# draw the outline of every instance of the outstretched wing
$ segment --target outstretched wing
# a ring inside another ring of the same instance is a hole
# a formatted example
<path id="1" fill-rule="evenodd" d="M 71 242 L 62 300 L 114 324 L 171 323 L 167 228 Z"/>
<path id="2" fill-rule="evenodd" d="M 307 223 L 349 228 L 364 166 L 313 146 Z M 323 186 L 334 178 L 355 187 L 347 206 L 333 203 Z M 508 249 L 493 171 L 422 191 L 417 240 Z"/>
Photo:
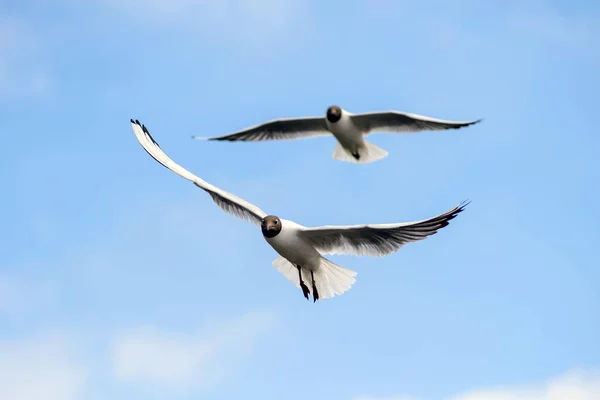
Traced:
<path id="1" fill-rule="evenodd" d="M 208 183 L 185 169 L 176 163 L 165 154 L 146 128 L 137 120 L 131 120 L 132 127 L 135 135 L 139 142 L 149 155 L 162 165 L 182 177 L 192 182 L 198 187 L 205 191 L 211 196 L 215 203 L 225 211 L 238 217 L 260 226 L 262 220 L 267 214 L 259 208 L 252 204 L 236 196 Z"/>
<path id="2" fill-rule="evenodd" d="M 255 141 L 278 140 L 288 140 L 329 135 L 324 117 L 306 117 L 304 118 L 299 118 L 279 119 L 267 122 L 259 125 L 226 135 L 215 137 L 207 138 L 196 136 L 191 137 L 198 140 L 235 141 Z"/>
<path id="3" fill-rule="evenodd" d="M 395 111 L 387 111 L 385 112 L 375 112 L 371 113 L 355 114 L 351 116 L 352 122 L 365 133 L 385 132 L 400 133 L 411 133 L 430 130 L 439 130 L 456 129 L 472 125 L 481 121 L 481 119 L 470 121 L 452 121 L 437 119 L 419 115 Z"/>
<path id="4" fill-rule="evenodd" d="M 399 250 L 403 246 L 407 243 L 424 239 L 436 233 L 440 229 L 448 225 L 450 220 L 456 217 L 466 206 L 469 202 L 462 202 L 451 210 L 432 218 L 420 221 L 403 223 L 342 226 L 327 226 L 304 228 L 300 234 L 310 242 L 322 254 L 346 254 L 376 256 L 383 256 Z"/>

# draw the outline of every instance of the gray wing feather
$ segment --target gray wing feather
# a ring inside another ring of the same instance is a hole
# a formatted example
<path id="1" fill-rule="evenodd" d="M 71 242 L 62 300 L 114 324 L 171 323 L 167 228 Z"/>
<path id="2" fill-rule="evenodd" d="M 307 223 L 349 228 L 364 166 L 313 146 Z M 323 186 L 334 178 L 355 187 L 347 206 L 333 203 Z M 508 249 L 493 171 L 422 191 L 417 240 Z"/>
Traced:
<path id="1" fill-rule="evenodd" d="M 432 118 L 424 116 L 396 111 L 388 111 L 384 112 L 375 112 L 371 113 L 355 114 L 351 116 L 352 122 L 365 133 L 383 132 L 406 133 L 410 133 L 430 130 L 439 130 L 456 129 L 479 123 L 481 119 L 470 121 L 451 121 Z"/>
<path id="2" fill-rule="evenodd" d="M 176 163 L 165 154 L 157 143 L 150 134 L 146 127 L 138 121 L 131 120 L 133 130 L 136 137 L 146 152 L 159 163 L 168 169 L 182 177 L 194 183 L 195 185 L 208 193 L 216 204 L 226 212 L 248 221 L 256 225 L 260 226 L 262 220 L 267 214 L 256 206 L 201 179 Z"/>
<path id="3" fill-rule="evenodd" d="M 420 221 L 403 223 L 343 226 L 327 226 L 306 228 L 300 233 L 322 254 L 346 254 L 376 256 L 383 256 L 397 251 L 407 243 L 421 240 L 436 233 L 440 229 L 448 225 L 450 220 L 454 218 L 467 206 L 469 202 L 462 202 L 451 210 L 432 218 Z"/>
<path id="4" fill-rule="evenodd" d="M 208 138 L 204 140 L 219 141 L 255 141 L 278 140 L 289 140 L 329 135 L 326 124 L 325 119 L 321 117 L 308 117 L 302 118 L 278 119 L 246 129 L 226 135 Z M 204 139 L 199 137 L 193 137 L 196 139 Z"/>

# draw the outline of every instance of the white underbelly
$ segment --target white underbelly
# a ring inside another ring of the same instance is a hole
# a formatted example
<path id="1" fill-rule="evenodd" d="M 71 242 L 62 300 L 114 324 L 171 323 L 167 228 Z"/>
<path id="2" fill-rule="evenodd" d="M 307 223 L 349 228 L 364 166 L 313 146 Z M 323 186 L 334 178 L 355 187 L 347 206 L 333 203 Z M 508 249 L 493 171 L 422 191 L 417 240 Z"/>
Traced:
<path id="1" fill-rule="evenodd" d="M 319 266 L 321 257 L 314 247 L 295 235 L 285 234 L 283 230 L 280 234 L 272 238 L 266 238 L 267 242 L 273 247 L 275 251 L 292 263 L 306 268 L 312 270 L 316 270 Z"/>
<path id="2" fill-rule="evenodd" d="M 363 147 L 364 147 L 364 141 L 362 133 L 355 127 L 350 123 L 348 122 L 346 123 L 331 124 L 329 128 L 331 132 L 340 143 L 343 147 L 353 152 Z"/>

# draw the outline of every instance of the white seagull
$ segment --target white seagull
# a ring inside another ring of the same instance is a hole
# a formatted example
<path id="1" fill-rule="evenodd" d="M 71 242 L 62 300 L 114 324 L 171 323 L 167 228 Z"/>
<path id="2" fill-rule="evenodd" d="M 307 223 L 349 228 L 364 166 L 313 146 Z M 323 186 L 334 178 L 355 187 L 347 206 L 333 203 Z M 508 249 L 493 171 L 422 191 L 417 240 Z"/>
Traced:
<path id="1" fill-rule="evenodd" d="M 248 141 L 287 140 L 329 135 L 333 134 L 338 143 L 332 155 L 333 159 L 354 163 L 370 163 L 381 159 L 389 155 L 386 151 L 365 140 L 363 136 L 377 132 L 410 133 L 431 130 L 439 130 L 456 129 L 479 123 L 481 119 L 462 122 L 437 119 L 414 114 L 396 111 L 390 111 L 353 114 L 333 104 L 327 109 L 325 117 L 282 118 L 274 120 L 226 135 L 208 138 L 199 136 L 191 136 L 198 140 L 227 141 Z"/>
<path id="2" fill-rule="evenodd" d="M 284 276 L 302 290 L 304 296 L 308 300 L 311 293 L 315 303 L 318 299 L 332 298 L 345 292 L 354 284 L 357 273 L 337 265 L 321 255 L 325 254 L 343 254 L 383 256 L 399 250 L 406 243 L 420 240 L 436 233 L 439 229 L 444 227 L 463 210 L 468 203 L 463 202 L 443 214 L 422 221 L 403 223 L 336 226 L 305 227 L 292 221 L 268 214 L 256 206 L 205 181 L 183 168 L 168 157 L 154 140 L 144 125 L 138 121 L 130 120 L 136 137 L 148 154 L 165 167 L 182 177 L 190 181 L 210 195 L 215 203 L 225 211 L 261 227 L 263 237 L 280 256 L 272 263 Z"/>

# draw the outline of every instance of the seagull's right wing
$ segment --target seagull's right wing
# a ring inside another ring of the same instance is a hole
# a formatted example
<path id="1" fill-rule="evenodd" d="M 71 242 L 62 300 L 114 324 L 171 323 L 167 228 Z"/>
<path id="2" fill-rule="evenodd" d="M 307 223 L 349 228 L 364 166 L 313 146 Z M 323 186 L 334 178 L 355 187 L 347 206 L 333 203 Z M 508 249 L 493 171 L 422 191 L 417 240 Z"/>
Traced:
<path id="1" fill-rule="evenodd" d="M 321 254 L 350 254 L 354 255 L 383 256 L 396 251 L 408 243 L 424 239 L 436 233 L 440 229 L 448 225 L 450 220 L 454 219 L 464 209 L 468 202 L 463 202 L 450 210 L 435 217 L 420 221 L 400 223 L 341 226 L 325 226 L 305 228 L 299 232 L 307 240 L 314 245 Z"/>
<path id="2" fill-rule="evenodd" d="M 357 114 L 351 116 L 352 122 L 364 132 L 374 133 L 379 132 L 409 133 L 438 130 L 457 129 L 475 124 L 481 121 L 481 119 L 469 121 L 455 121 L 443 120 L 420 115 L 397 111 L 386 111 L 384 112 L 376 112 Z"/>
<path id="3" fill-rule="evenodd" d="M 132 127 L 135 135 L 138 140 L 147 153 L 163 166 L 184 178 L 192 182 L 198 187 L 204 190 L 211 196 L 215 203 L 225 211 L 242 219 L 247 220 L 256 225 L 260 226 L 262 220 L 267 214 L 259 208 L 252 204 L 232 194 L 218 188 L 208 183 L 185 169 L 176 163 L 166 155 L 152 137 L 144 125 L 138 121 L 131 120 Z"/>
<path id="4" fill-rule="evenodd" d="M 222 136 L 207 138 L 196 136 L 191 137 L 198 140 L 235 141 L 254 141 L 277 140 L 288 140 L 312 137 L 329 135 L 330 133 L 327 129 L 326 123 L 324 117 L 306 117 L 302 118 L 294 118 L 278 119 L 236 132 Z"/>

